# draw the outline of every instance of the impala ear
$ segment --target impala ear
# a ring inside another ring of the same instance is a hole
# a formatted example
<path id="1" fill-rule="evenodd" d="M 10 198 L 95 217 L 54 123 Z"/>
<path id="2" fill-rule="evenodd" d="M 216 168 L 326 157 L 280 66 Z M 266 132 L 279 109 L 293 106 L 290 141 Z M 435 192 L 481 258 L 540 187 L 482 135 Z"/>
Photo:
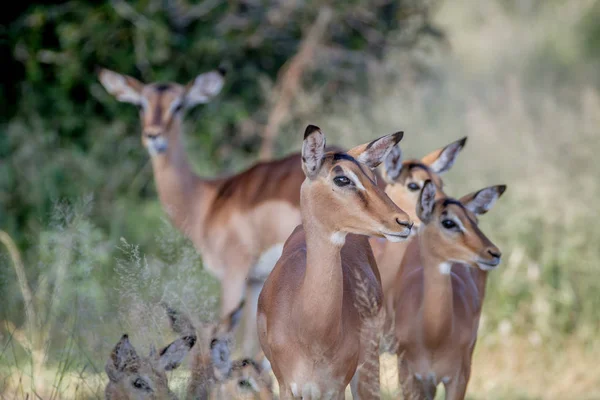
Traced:
<path id="1" fill-rule="evenodd" d="M 422 162 L 430 167 L 435 173 L 440 174 L 449 170 L 453 165 L 459 153 L 465 145 L 468 137 L 463 137 L 463 138 L 451 143 L 440 149 L 434 151 L 422 158 Z"/>
<path id="2" fill-rule="evenodd" d="M 505 191 L 507 187 L 506 185 L 497 185 L 495 186 L 491 186 L 469 194 L 462 197 L 460 201 L 464 206 L 466 208 L 475 214 L 478 215 L 484 214 L 490 210 L 498 199 Z"/>
<path id="3" fill-rule="evenodd" d="M 357 161 L 366 165 L 371 169 L 375 168 L 383 161 L 396 145 L 403 137 L 403 132 L 398 132 L 381 137 L 368 143 L 357 146 L 346 152 L 357 160 Z"/>
<path id="4" fill-rule="evenodd" d="M 426 180 L 421 191 L 418 204 L 417 205 L 417 215 L 423 223 L 428 223 L 431 219 L 433 212 L 435 204 L 436 190 L 435 184 L 430 180 Z"/>
<path id="5" fill-rule="evenodd" d="M 159 352 L 159 367 L 167 372 L 178 367 L 194 345 L 196 341 L 196 335 L 189 335 L 178 339 L 168 345 Z"/>
<path id="6" fill-rule="evenodd" d="M 120 380 L 125 374 L 127 372 L 133 373 L 137 371 L 139 367 L 139 358 L 135 350 L 128 339 L 128 335 L 124 334 L 114 348 L 105 366 L 105 372 L 111 381 L 116 382 Z"/>
<path id="7" fill-rule="evenodd" d="M 321 167 L 325 150 L 326 140 L 324 135 L 318 127 L 310 124 L 305 130 L 302 151 L 302 168 L 306 176 L 310 179 L 314 179 L 317 175 Z"/>
<path id="8" fill-rule="evenodd" d="M 221 69 L 205 73 L 199 75 L 186 86 L 185 105 L 188 109 L 197 105 L 206 103 L 213 99 L 221 90 L 224 85 L 225 70 Z"/>
<path id="9" fill-rule="evenodd" d="M 172 328 L 174 332 L 182 335 L 187 334 L 191 334 L 195 332 L 195 328 L 190 319 L 185 315 L 181 313 L 177 310 L 171 307 L 165 302 L 161 302 L 161 304 L 165 310 L 169 319 Z"/>
<path id="10" fill-rule="evenodd" d="M 400 172 L 402 168 L 402 153 L 400 147 L 396 145 L 390 151 L 385 158 L 384 163 L 384 167 L 386 180 L 390 183 L 392 183 L 400 176 Z"/>
<path id="11" fill-rule="evenodd" d="M 139 81 L 131 76 L 123 75 L 107 69 L 101 68 L 98 73 L 98 77 L 100 82 L 107 91 L 109 93 L 115 97 L 120 101 L 137 105 L 141 104 L 141 93 L 144 85 Z"/>

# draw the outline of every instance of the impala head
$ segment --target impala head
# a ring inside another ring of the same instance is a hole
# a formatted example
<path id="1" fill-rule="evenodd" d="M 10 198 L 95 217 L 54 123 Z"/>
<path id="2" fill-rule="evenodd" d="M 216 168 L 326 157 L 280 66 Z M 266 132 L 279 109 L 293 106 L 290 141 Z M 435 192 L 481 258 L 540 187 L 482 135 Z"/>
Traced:
<path id="1" fill-rule="evenodd" d="M 227 398 L 236 399 L 255 399 L 268 400 L 273 399 L 273 394 L 271 389 L 272 381 L 269 370 L 265 370 L 263 365 L 258 361 L 248 358 L 234 361 L 229 375 L 222 385 Z"/>
<path id="2" fill-rule="evenodd" d="M 99 80 L 106 90 L 120 101 L 136 105 L 139 109 L 142 128 L 142 142 L 151 156 L 164 154 L 168 148 L 171 132 L 176 131 L 181 122 L 184 111 L 199 104 L 207 103 L 219 93 L 224 83 L 224 70 L 212 71 L 199 75 L 185 86 L 175 83 L 155 83 L 145 84 L 132 77 L 124 75 L 102 68 L 99 73 Z"/>
<path id="3" fill-rule="evenodd" d="M 415 224 L 420 225 L 420 221 L 416 213 L 416 206 L 425 181 L 429 180 L 435 184 L 437 198 L 444 198 L 443 183 L 440 175 L 449 170 L 452 166 L 461 150 L 468 139 L 465 137 L 436 150 L 421 159 L 403 160 L 400 146 L 395 146 L 385 159 L 384 164 L 385 175 L 387 183 L 386 192 L 397 205 L 408 213 L 411 219 Z"/>
<path id="4" fill-rule="evenodd" d="M 105 367 L 109 380 L 105 390 L 106 400 L 145 399 L 176 399 L 175 395 L 169 390 L 166 372 L 178 367 L 186 355 L 194 345 L 196 337 L 192 335 L 184 336 L 176 340 L 158 352 L 153 352 L 147 357 L 139 356 L 129 341 L 128 335 L 124 334 L 113 350 Z"/>
<path id="5" fill-rule="evenodd" d="M 193 334 L 198 336 L 198 342 L 193 351 L 192 360 L 190 366 L 192 370 L 197 369 L 210 369 L 217 379 L 221 379 L 229 375 L 232 366 L 231 355 L 231 349 L 234 332 L 241 319 L 244 305 L 244 300 L 236 309 L 217 323 L 204 323 L 194 326 L 189 318 L 165 304 L 163 304 L 167 312 L 173 330 L 179 334 Z"/>
<path id="6" fill-rule="evenodd" d="M 436 200 L 436 186 L 430 181 L 426 181 L 421 192 L 417 209 L 417 213 L 423 224 L 422 231 L 422 240 L 432 255 L 443 260 L 446 266 L 453 262 L 470 264 L 486 271 L 493 269 L 499 265 L 501 257 L 501 252 L 485 235 L 479 228 L 477 216 L 485 213 L 490 210 L 498 198 L 506 191 L 506 185 L 491 186 L 465 196 L 458 200 L 446 197 Z M 449 268 L 439 268 L 444 269 L 449 273 Z"/>
<path id="7" fill-rule="evenodd" d="M 318 127 L 309 125 L 305 132 L 302 153 L 302 167 L 307 178 L 301 186 L 301 202 L 303 213 L 308 212 L 313 221 L 330 232 L 333 242 L 342 243 L 346 233 L 352 233 L 386 238 L 391 241 L 401 241 L 409 236 L 412 225 L 407 214 L 395 205 L 392 201 L 376 184 L 374 174 L 371 170 L 377 167 L 383 160 L 389 151 L 401 140 L 403 133 L 399 132 L 379 138 L 371 142 L 356 147 L 346 152 L 325 152 L 325 137 Z"/>

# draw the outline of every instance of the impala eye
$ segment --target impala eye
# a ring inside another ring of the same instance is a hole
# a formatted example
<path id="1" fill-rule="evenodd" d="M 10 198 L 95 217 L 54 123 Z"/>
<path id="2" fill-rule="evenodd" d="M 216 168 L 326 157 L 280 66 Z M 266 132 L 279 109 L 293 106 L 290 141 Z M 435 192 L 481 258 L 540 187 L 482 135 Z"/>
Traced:
<path id="1" fill-rule="evenodd" d="M 343 187 L 352 184 L 352 182 L 350 179 L 345 176 L 336 176 L 333 180 L 335 184 L 339 187 Z"/>
<path id="2" fill-rule="evenodd" d="M 454 230 L 458 228 L 457 224 L 453 221 L 449 219 L 446 219 L 441 222 L 441 223 L 444 228 L 450 230 Z"/>
<path id="3" fill-rule="evenodd" d="M 411 191 L 417 191 L 421 188 L 420 187 L 417 183 L 411 182 L 407 185 L 407 188 Z"/>
<path id="4" fill-rule="evenodd" d="M 250 389 L 252 387 L 249 381 L 247 380 L 240 380 L 238 383 L 239 387 L 246 389 Z"/>
<path id="5" fill-rule="evenodd" d="M 151 391 L 151 389 L 149 385 L 143 379 L 138 377 L 138 378 L 134 380 L 132 384 L 136 389 L 140 390 Z"/>

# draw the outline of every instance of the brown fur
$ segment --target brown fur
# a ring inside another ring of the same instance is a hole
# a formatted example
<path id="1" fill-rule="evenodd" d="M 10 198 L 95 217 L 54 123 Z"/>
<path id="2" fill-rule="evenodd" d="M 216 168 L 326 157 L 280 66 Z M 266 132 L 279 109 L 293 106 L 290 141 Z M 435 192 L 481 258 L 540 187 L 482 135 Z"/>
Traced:
<path id="1" fill-rule="evenodd" d="M 464 399 L 471 368 L 471 358 L 477 336 L 477 331 L 484 295 L 482 288 L 487 271 L 482 270 L 478 263 L 499 263 L 500 252 L 478 228 L 476 215 L 457 201 L 445 198 L 435 200 L 432 214 L 423 224 L 414 240 L 410 243 L 403 259 L 399 273 L 394 282 L 390 300 L 395 312 L 395 333 L 398 346 L 397 351 L 399 359 L 399 378 L 406 398 L 433 399 L 436 385 L 443 381 L 446 388 L 446 400 Z M 464 232 L 449 231 L 441 226 L 441 221 L 449 216 L 458 219 L 464 227 Z M 440 272 L 440 263 L 451 263 L 451 273 L 447 274 Z M 469 195 L 460 200 L 465 204 L 470 204 Z M 504 191 L 498 188 L 498 197 Z"/>
<path id="2" fill-rule="evenodd" d="M 303 225 L 297 227 L 285 243 L 282 256 L 267 280 L 259 297 L 258 314 L 259 339 L 265 355 L 269 360 L 279 384 L 281 399 L 301 396 L 305 399 L 318 398 L 343 398 L 344 389 L 356 373 L 360 398 L 379 398 L 378 336 L 382 294 L 376 263 L 366 237 L 355 234 L 374 235 L 397 232 L 407 235 L 410 230 L 406 215 L 391 201 L 375 183 L 367 168 L 355 160 L 366 150 L 379 154 L 385 150 L 381 144 L 359 146 L 347 153 L 352 155 L 328 153 L 321 157 L 320 153 L 324 140 L 319 131 L 313 130 L 306 136 L 303 153 L 303 168 L 307 175 L 301 190 L 301 205 Z M 340 188 L 333 183 L 333 178 L 339 175 L 338 166 L 343 168 L 347 175 L 357 177 L 364 190 L 350 187 Z"/>

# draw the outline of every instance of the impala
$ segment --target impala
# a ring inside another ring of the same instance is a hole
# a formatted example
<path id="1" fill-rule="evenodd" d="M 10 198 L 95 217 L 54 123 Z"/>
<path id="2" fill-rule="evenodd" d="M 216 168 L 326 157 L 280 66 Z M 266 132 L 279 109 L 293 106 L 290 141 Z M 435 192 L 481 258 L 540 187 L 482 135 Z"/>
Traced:
<path id="1" fill-rule="evenodd" d="M 170 344 L 157 353 L 152 351 L 148 357 L 139 356 L 129 341 L 128 335 L 124 334 L 114 348 L 106 364 L 105 369 L 109 381 L 105 389 L 105 400 L 150 399 L 177 399 L 174 393 L 169 390 L 166 372 L 177 368 L 185 356 L 194 345 L 196 337 L 192 335 L 183 336 Z"/>
<path id="2" fill-rule="evenodd" d="M 457 200 L 448 197 L 436 198 L 436 185 L 430 181 L 426 181 L 422 189 L 417 208 L 417 215 L 422 223 L 415 240 L 411 241 L 402 262 L 400 272 L 393 283 L 392 300 L 394 305 L 399 375 L 405 398 L 434 399 L 438 383 L 443 383 L 446 389 L 446 400 L 464 399 L 470 375 L 472 353 L 475 345 L 485 286 L 486 273 L 500 265 L 501 251 L 479 230 L 477 216 L 488 212 L 507 187 L 503 185 L 488 187 Z"/>
<path id="3" fill-rule="evenodd" d="M 256 303 L 263 283 L 280 256 L 284 241 L 301 221 L 299 208 L 300 188 L 304 175 L 300 167 L 300 154 L 294 154 L 279 160 L 259 163 L 236 175 L 212 179 L 203 178 L 195 174 L 188 162 L 182 139 L 182 121 L 184 110 L 209 101 L 219 93 L 224 83 L 223 71 L 213 71 L 199 75 L 185 86 L 174 83 L 158 83 L 144 84 L 132 77 L 101 69 L 99 79 L 106 90 L 120 101 L 139 106 L 142 129 L 142 143 L 150 154 L 156 186 L 161 203 L 174 226 L 190 239 L 201 254 L 204 267 L 221 281 L 221 315 L 226 316 L 234 310 L 242 298 L 247 297 L 243 351 L 251 356 L 256 350 Z"/>
<path id="4" fill-rule="evenodd" d="M 416 225 L 413 229 L 411 238 L 405 241 L 397 243 L 377 238 L 370 238 L 370 243 L 372 247 L 380 274 L 386 310 L 386 316 L 382 339 L 382 350 L 395 353 L 395 343 L 393 314 L 392 305 L 386 300 L 392 298 L 390 291 L 395 278 L 399 271 L 401 263 L 408 245 L 413 239 L 420 222 L 416 212 L 420 191 L 425 181 L 430 180 L 436 185 L 436 196 L 444 197 L 442 175 L 451 168 L 460 152 L 466 143 L 467 138 L 464 137 L 430 153 L 420 160 L 416 159 L 403 160 L 401 151 L 399 146 L 395 146 L 385 159 L 383 163 L 384 175 L 386 183 L 385 192 L 398 206 L 409 214 L 410 218 Z"/>
<path id="5" fill-rule="evenodd" d="M 266 281 L 258 300 L 258 334 L 260 343 L 278 381 L 281 398 L 324 399 L 328 398 L 343 399 L 346 386 L 353 380 L 352 392 L 362 398 L 379 398 L 379 337 L 382 294 L 378 270 L 369 244 L 366 235 L 382 237 L 395 241 L 406 239 L 410 235 L 411 224 L 406 213 L 399 209 L 377 185 L 372 171 L 402 138 L 402 131 L 354 148 L 346 153 L 325 151 L 325 135 L 313 125 L 306 128 L 302 150 L 302 169 L 307 177 L 301 187 L 301 202 L 302 224 L 296 228 L 285 243 L 282 255 Z"/>

